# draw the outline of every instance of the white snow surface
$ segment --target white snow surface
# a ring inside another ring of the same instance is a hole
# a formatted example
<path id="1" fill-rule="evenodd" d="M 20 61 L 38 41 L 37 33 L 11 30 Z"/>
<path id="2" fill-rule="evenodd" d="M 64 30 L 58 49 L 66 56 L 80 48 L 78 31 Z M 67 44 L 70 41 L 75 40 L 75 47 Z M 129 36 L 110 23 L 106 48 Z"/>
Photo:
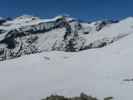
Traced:
<path id="1" fill-rule="evenodd" d="M 59 94 L 67 96 L 76 96 L 80 94 L 78 93 L 84 92 L 90 95 L 98 97 L 101 100 L 105 97 L 109 96 L 113 96 L 115 100 L 132 100 L 133 96 L 133 82 L 124 82 L 123 79 L 129 78 L 133 78 L 133 60 L 132 62 L 133 56 L 133 34 L 132 34 L 110 45 L 100 49 L 93 49 L 75 53 L 55 52 L 56 51 L 39 53 L 37 54 L 24 56 L 16 59 L 0 62 L 0 100 L 40 100 L 45 97 L 51 94 Z"/>
<path id="2" fill-rule="evenodd" d="M 133 64 L 132 60 L 133 58 L 133 44 L 132 46 L 133 40 L 133 17 L 129 17 L 117 23 L 113 23 L 105 26 L 100 31 L 96 31 L 94 22 L 90 24 L 86 23 L 81 23 L 84 29 L 79 30 L 80 37 L 82 37 L 86 39 L 85 46 L 93 42 L 95 47 L 102 39 L 113 40 L 118 40 L 113 43 L 103 48 L 93 49 L 72 53 L 60 52 L 55 51 L 39 53 L 31 55 L 27 55 L 16 59 L 3 61 L 0 62 L 0 100 L 40 100 L 45 97 L 51 94 L 58 94 L 68 96 L 78 96 L 82 91 L 90 95 L 95 96 L 101 100 L 103 100 L 104 97 L 113 96 L 115 100 L 132 100 L 133 96 L 133 81 L 126 82 L 122 80 L 127 79 L 133 79 L 133 74 L 132 70 Z M 56 20 L 62 16 L 58 16 L 52 19 L 42 19 L 35 17 L 24 15 L 17 18 L 11 21 L 7 21 L 4 26 L 0 26 L 0 29 L 10 30 L 20 28 L 18 27 L 26 26 L 35 25 L 41 22 L 50 22 Z M 65 28 L 55 29 L 49 32 L 46 32 L 45 35 L 39 35 L 39 38 L 37 46 L 42 50 L 50 50 L 53 45 L 57 39 L 60 43 L 65 32 Z M 4 40 L 3 39 L 8 32 L 8 31 L 0 35 L 0 40 Z M 91 32 L 88 34 L 84 35 L 83 32 Z M 73 28 L 75 22 L 70 24 Z M 73 18 L 69 18 L 66 20 L 73 20 Z M 4 45 L 0 46 L 4 48 Z"/>

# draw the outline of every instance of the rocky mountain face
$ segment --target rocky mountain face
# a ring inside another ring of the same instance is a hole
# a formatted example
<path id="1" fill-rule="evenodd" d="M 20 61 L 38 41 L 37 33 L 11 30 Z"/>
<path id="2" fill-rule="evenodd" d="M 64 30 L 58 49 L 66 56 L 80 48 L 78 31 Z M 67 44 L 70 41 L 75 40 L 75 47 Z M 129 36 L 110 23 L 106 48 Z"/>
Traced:
<path id="1" fill-rule="evenodd" d="M 45 51 L 58 51 L 75 52 L 88 49 L 94 48 L 98 48 L 103 47 L 116 41 L 123 37 L 124 37 L 132 33 L 133 31 L 132 24 L 133 26 L 133 19 L 132 17 L 125 19 L 121 21 L 114 21 L 110 20 L 91 22 L 91 23 L 79 21 L 79 20 L 72 18 L 68 16 L 58 16 L 54 18 L 50 19 L 39 19 L 41 18 L 25 15 L 21 16 L 14 19 L 6 20 L 1 18 L 0 21 L 0 60 L 13 59 L 11 58 L 21 57 L 19 56 L 25 55 L 42 52 Z"/>

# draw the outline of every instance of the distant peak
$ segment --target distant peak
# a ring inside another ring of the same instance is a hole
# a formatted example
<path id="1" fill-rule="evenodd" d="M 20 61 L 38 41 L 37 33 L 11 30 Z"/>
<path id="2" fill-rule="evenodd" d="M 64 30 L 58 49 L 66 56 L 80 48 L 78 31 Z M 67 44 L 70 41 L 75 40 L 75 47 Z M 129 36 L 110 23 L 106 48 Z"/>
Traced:
<path id="1" fill-rule="evenodd" d="M 3 19 L 1 16 L 0 19 Z"/>
<path id="2" fill-rule="evenodd" d="M 1 17 L 0 16 L 0 20 L 3 20 L 5 18 Z"/>
<path id="3" fill-rule="evenodd" d="M 26 14 L 23 15 L 15 18 L 18 19 L 29 19 L 34 18 L 35 19 L 39 19 L 39 18 L 34 16 L 28 15 L 24 15 Z"/>
<path id="4" fill-rule="evenodd" d="M 131 16 L 130 16 L 125 19 L 133 19 L 133 17 Z"/>
<path id="5" fill-rule="evenodd" d="M 120 21 L 129 21 L 127 22 L 133 21 L 133 17 L 131 16 L 129 17 L 128 17 Z"/>
<path id="6" fill-rule="evenodd" d="M 60 19 L 65 18 L 66 19 L 68 18 L 75 19 L 73 18 L 68 15 L 59 15 L 53 18 L 58 19 Z"/>
<path id="7" fill-rule="evenodd" d="M 60 16 L 56 16 L 55 19 L 63 19 L 63 18 L 67 21 L 72 21 L 77 19 L 75 18 L 74 18 L 69 15 L 58 15 Z"/>

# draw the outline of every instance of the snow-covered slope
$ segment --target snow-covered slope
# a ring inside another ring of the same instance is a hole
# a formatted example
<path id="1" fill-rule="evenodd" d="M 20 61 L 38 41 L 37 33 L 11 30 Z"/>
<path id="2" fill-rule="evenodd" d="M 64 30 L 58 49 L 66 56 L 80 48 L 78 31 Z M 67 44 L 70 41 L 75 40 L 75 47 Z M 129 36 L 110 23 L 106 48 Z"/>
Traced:
<path id="1" fill-rule="evenodd" d="M 98 48 L 103 47 L 116 41 L 128 35 L 132 34 L 133 30 L 133 18 L 131 17 L 124 19 L 120 21 L 115 21 L 109 20 L 92 22 L 90 23 L 77 20 L 79 19 L 72 18 L 68 16 L 58 16 L 54 18 L 50 19 L 42 19 L 40 18 L 27 15 L 24 15 L 11 20 L 7 20 L 0 25 L 0 60 L 12 59 L 13 58 L 19 57 L 23 55 L 31 54 L 46 51 L 62 51 L 73 52 L 94 48 Z"/>
<path id="2" fill-rule="evenodd" d="M 69 53 L 63 52 L 50 52 L 36 53 L 38 54 L 24 56 L 16 59 L 0 62 L 0 100 L 39 100 L 44 97 L 50 95 L 51 93 L 55 94 L 60 94 L 68 96 L 79 95 L 80 92 L 85 92 L 91 95 L 96 96 L 101 100 L 105 97 L 109 96 L 113 96 L 115 100 L 132 100 L 133 96 L 133 82 L 131 81 L 127 82 L 122 80 L 129 79 L 133 79 L 133 65 L 132 61 L 133 57 L 133 34 L 132 34 L 110 45 L 103 48 L 97 49 L 92 49 L 84 51 L 78 52 Z"/>
<path id="3" fill-rule="evenodd" d="M 0 60 L 6 60 L 4 61 L 0 61 L 0 100 L 38 100 L 51 94 L 59 94 L 68 96 L 79 95 L 79 93 L 83 92 L 97 97 L 101 100 L 105 97 L 109 96 L 113 96 L 115 100 L 132 100 L 133 96 L 133 75 L 132 70 L 133 62 L 132 64 L 133 54 L 133 18 L 131 17 L 124 19 L 120 21 L 98 21 L 89 23 L 87 22 L 83 22 L 68 16 L 58 16 L 54 18 L 50 19 L 39 19 L 41 18 L 25 15 L 12 19 L 0 19 Z M 96 48 L 98 49 L 91 49 Z"/>

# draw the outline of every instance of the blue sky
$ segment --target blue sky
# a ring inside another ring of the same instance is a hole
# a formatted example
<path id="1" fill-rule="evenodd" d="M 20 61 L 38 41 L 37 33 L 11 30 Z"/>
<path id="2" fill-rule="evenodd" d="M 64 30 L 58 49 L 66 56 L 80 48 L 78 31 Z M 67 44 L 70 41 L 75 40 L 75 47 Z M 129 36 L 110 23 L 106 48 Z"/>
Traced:
<path id="1" fill-rule="evenodd" d="M 133 16 L 133 0 L 0 0 L 0 16 L 8 16 L 12 17 L 19 16 L 25 14 L 26 14 L 43 17 L 43 18 L 47 18 L 62 14 L 67 14 L 80 19 L 85 20 L 90 20 L 109 19 L 121 19 L 129 16 Z"/>

